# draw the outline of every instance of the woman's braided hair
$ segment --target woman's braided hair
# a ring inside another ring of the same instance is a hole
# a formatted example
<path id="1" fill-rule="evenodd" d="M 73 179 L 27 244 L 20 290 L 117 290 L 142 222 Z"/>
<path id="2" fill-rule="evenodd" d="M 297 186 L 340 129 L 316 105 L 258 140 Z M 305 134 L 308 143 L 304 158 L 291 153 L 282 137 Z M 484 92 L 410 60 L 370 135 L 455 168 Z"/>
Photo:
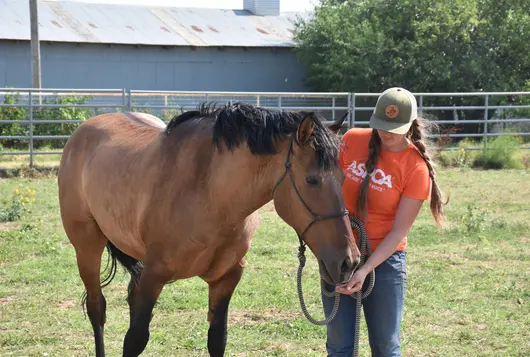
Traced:
<path id="1" fill-rule="evenodd" d="M 442 194 L 436 180 L 436 171 L 434 167 L 434 163 L 432 159 L 431 148 L 427 139 L 427 125 L 434 126 L 434 123 L 429 122 L 419 117 L 413 121 L 413 122 L 406 136 L 415 146 L 419 153 L 426 163 L 428 168 L 430 178 L 432 183 L 431 190 L 430 208 L 433 216 L 437 224 L 440 225 L 443 223 L 445 216 L 443 208 Z M 377 130 L 373 129 L 369 145 L 369 150 L 368 157 L 366 161 L 366 175 L 363 179 L 357 202 L 357 210 L 360 217 L 364 219 L 366 216 L 367 197 L 370 178 L 375 171 L 381 150 L 381 140 L 377 132 Z"/>

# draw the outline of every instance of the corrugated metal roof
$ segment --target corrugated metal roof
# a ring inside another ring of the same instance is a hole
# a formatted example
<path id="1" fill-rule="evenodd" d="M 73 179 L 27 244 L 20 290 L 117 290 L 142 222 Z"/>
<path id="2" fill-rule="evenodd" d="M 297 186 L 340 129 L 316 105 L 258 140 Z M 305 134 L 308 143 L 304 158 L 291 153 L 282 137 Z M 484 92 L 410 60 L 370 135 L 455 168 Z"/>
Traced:
<path id="1" fill-rule="evenodd" d="M 42 0 L 39 4 L 40 41 L 92 43 L 129 44 L 179 46 L 231 46 L 254 47 L 293 47 L 292 38 L 293 21 L 298 13 L 283 13 L 278 16 L 256 16 L 244 10 L 209 9 L 105 4 Z M 27 0 L 0 0 L 0 39 L 23 40 L 30 40 L 30 27 L 29 4 Z"/>

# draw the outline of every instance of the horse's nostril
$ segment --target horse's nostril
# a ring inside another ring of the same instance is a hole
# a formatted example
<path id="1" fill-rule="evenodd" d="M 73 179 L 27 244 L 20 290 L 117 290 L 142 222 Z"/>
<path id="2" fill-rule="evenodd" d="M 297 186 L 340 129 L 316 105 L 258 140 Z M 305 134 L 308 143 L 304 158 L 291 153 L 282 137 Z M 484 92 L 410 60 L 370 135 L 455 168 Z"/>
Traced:
<path id="1" fill-rule="evenodd" d="M 354 265 L 354 269 L 359 268 L 359 266 L 361 262 L 361 258 L 360 256 L 356 258 L 355 261 Z"/>
<path id="2" fill-rule="evenodd" d="M 341 266 L 341 274 L 345 274 L 351 272 L 353 266 L 352 262 L 349 257 L 346 257 L 346 258 L 343 262 Z"/>

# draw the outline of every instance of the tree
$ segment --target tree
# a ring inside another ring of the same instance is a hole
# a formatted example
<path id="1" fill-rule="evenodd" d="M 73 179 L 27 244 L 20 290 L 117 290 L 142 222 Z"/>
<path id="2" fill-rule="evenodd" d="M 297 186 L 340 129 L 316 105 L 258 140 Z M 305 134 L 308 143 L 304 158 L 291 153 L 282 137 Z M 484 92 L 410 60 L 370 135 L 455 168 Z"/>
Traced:
<path id="1" fill-rule="evenodd" d="M 311 89 L 321 91 L 381 91 L 391 86 L 402 86 L 412 91 L 494 91 L 521 88 L 530 76 L 530 3 L 511 0 L 353 0 L 346 1 L 322 0 L 310 18 L 297 20 L 294 37 L 299 56 L 307 68 L 307 84 Z"/>
<path id="2" fill-rule="evenodd" d="M 321 0 L 309 18 L 301 18 L 295 23 L 294 39 L 297 44 L 297 54 L 307 69 L 306 83 L 310 89 L 319 91 L 380 92 L 392 86 L 402 86 L 414 92 L 443 92 L 516 91 L 523 88 L 530 75 L 530 2 L 509 0 Z M 483 105 L 483 99 L 475 97 L 431 99 L 427 105 Z M 482 118 L 485 113 L 481 111 L 458 114 L 464 119 Z M 439 119 L 453 119 L 454 111 L 437 112 Z M 505 97 L 496 102 L 490 100 L 490 105 L 504 104 L 513 99 Z M 480 125 L 466 126 L 465 131 L 481 131 Z"/>

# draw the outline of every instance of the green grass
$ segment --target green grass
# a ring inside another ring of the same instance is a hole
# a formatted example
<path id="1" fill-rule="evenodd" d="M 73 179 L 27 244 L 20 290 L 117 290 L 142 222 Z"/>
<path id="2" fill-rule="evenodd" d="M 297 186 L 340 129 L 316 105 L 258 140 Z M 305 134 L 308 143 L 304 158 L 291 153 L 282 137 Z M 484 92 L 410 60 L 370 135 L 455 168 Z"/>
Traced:
<path id="1" fill-rule="evenodd" d="M 529 170 L 481 171 L 468 169 L 456 170 L 445 169 L 438 174 L 442 188 L 452 194 L 447 208 L 449 223 L 444 231 L 435 228 L 426 204 L 409 236 L 407 293 L 402 335 L 404 356 L 530 356 L 530 174 Z M 83 289 L 79 278 L 73 249 L 66 238 L 60 222 L 55 177 L 0 179 L 0 207 L 6 207 L 13 191 L 18 184 L 28 185 L 36 191 L 36 202 L 19 222 L 0 223 L 0 356 L 80 356 L 95 355 L 91 327 L 79 304 Z M 228 356 L 325 356 L 325 328 L 310 324 L 302 314 L 296 292 L 297 236 L 268 205 L 262 209 L 262 222 L 248 256 L 248 266 L 232 300 L 229 312 Z M 207 286 L 200 279 L 195 278 L 167 285 L 155 309 L 151 329 L 151 338 L 144 356 L 207 356 Z M 121 269 L 114 282 L 104 290 L 107 301 L 107 323 L 105 333 L 107 355 L 118 357 L 128 325 L 128 309 L 125 301 L 127 277 Z M 307 304 L 314 317 L 322 319 L 316 260 L 309 254 L 303 281 Z M 366 331 L 362 323 L 360 356 L 369 356 Z"/>

